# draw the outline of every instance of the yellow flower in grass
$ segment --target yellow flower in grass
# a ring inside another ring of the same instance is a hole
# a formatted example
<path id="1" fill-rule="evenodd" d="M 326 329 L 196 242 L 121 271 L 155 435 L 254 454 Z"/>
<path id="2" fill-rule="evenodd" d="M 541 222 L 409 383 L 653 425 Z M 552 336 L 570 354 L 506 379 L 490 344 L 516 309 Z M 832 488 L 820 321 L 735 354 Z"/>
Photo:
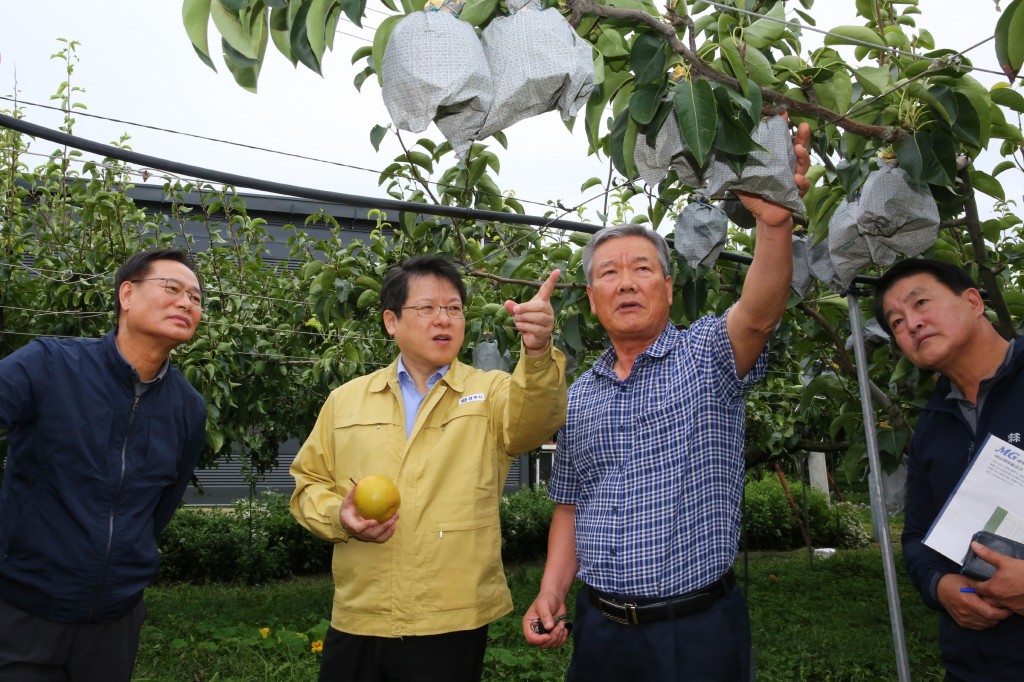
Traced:
<path id="1" fill-rule="evenodd" d="M 260 634 L 263 639 L 267 639 L 269 635 L 270 629 L 266 627 L 258 629 Z"/>
<path id="2" fill-rule="evenodd" d="M 323 648 L 323 644 L 322 640 L 317 640 L 313 642 L 312 641 L 311 650 L 312 653 L 321 653 Z"/>

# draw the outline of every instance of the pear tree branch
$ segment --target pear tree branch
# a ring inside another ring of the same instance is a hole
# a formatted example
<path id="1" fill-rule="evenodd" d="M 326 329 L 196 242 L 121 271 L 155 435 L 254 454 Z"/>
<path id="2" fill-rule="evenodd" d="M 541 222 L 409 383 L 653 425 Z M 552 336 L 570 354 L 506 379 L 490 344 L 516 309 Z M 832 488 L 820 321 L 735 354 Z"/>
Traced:
<path id="1" fill-rule="evenodd" d="M 661 35 L 673 51 L 685 59 L 693 72 L 706 79 L 722 83 L 733 88 L 738 88 L 738 80 L 717 70 L 699 56 L 694 48 L 685 44 L 677 35 L 676 25 L 689 26 L 692 44 L 692 20 L 688 17 L 671 16 L 670 23 L 641 10 L 619 8 L 596 4 L 591 0 L 566 0 L 571 12 L 570 21 L 574 26 L 578 24 L 583 15 L 594 15 L 606 18 L 630 20 L 648 27 Z M 899 126 L 874 126 L 861 123 L 819 105 L 794 99 L 768 88 L 760 87 L 762 99 L 781 108 L 833 124 L 859 136 L 878 140 L 887 144 L 898 143 L 910 134 Z"/>

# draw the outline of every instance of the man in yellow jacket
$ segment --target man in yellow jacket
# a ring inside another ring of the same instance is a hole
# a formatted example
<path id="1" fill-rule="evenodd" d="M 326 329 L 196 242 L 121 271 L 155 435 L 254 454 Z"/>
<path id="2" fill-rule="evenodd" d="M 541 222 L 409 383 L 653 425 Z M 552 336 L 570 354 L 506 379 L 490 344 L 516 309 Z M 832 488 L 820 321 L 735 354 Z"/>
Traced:
<path id="1" fill-rule="evenodd" d="M 521 358 L 513 373 L 478 370 L 457 361 L 465 331 L 465 287 L 456 266 L 441 257 L 425 256 L 410 259 L 386 273 L 381 292 L 384 325 L 401 352 L 391 366 L 344 384 L 330 394 L 311 433 L 290 468 L 297 485 L 290 506 L 297 521 L 318 536 L 336 543 L 332 562 L 335 585 L 331 628 L 325 640 L 319 681 L 408 680 L 447 682 L 479 682 L 489 624 L 511 611 L 512 603 L 502 567 L 498 504 L 512 459 L 546 442 L 564 422 L 566 406 L 565 358 L 551 343 L 554 319 L 550 298 L 559 274 L 555 269 L 530 302 L 505 302 L 522 337 Z M 355 510 L 352 481 L 379 474 L 394 480 L 401 494 L 400 512 L 384 522 L 364 518 Z"/>

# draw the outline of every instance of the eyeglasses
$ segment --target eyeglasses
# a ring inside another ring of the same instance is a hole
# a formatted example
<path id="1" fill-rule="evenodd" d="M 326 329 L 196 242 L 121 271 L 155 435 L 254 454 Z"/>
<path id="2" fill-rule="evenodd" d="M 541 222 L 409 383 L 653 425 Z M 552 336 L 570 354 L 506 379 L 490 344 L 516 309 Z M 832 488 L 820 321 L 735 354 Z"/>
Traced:
<path id="1" fill-rule="evenodd" d="M 202 297 L 196 290 L 189 289 L 181 282 L 175 279 L 162 277 L 153 277 L 130 280 L 129 281 L 133 283 L 137 283 L 151 281 L 161 282 L 161 286 L 169 297 L 176 300 L 184 294 L 194 310 L 202 311 Z"/>
<path id="2" fill-rule="evenodd" d="M 403 310 L 414 309 L 419 317 L 428 318 L 433 318 L 438 316 L 441 310 L 445 310 L 450 319 L 462 319 L 464 316 L 464 310 L 463 306 L 459 304 L 444 306 L 425 305 L 417 306 L 407 306 L 400 308 Z"/>

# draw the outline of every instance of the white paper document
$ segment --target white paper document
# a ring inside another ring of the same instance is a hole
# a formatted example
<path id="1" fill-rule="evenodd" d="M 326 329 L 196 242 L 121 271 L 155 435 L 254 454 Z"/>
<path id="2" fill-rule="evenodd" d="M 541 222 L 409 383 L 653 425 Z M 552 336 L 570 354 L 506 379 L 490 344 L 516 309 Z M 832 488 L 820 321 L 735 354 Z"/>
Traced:
<path id="1" fill-rule="evenodd" d="M 1024 450 L 993 436 L 989 435 L 924 539 L 925 544 L 961 565 L 972 537 L 977 531 L 988 530 L 1013 540 L 1024 541 Z"/>

